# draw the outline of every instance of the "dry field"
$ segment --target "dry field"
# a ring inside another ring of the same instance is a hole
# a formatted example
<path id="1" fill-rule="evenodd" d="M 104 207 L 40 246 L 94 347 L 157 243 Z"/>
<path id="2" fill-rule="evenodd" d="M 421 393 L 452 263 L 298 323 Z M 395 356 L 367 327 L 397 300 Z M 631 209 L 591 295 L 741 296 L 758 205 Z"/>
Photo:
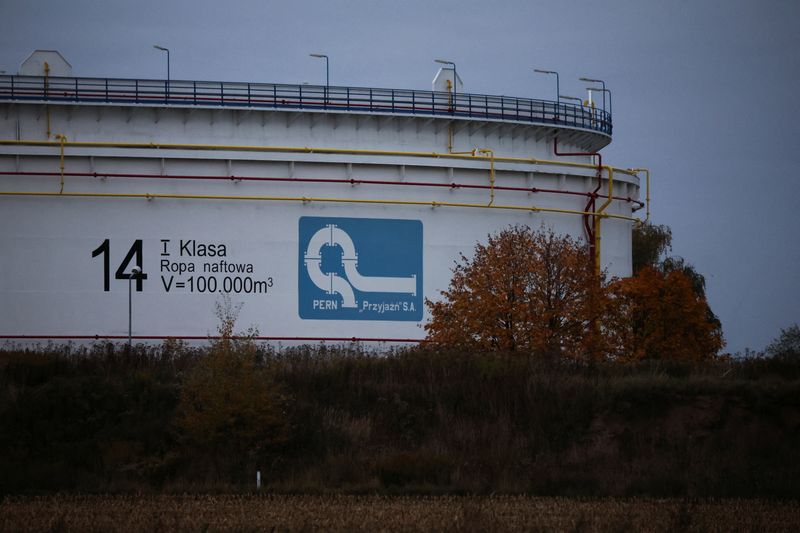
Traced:
<path id="1" fill-rule="evenodd" d="M 796 531 L 800 526 L 800 503 L 751 500 L 732 500 L 692 501 L 649 499 L 624 500 L 620 499 L 585 500 L 514 496 L 468 497 L 207 495 L 180 495 L 6 497 L 0 503 L 0 530 L 6 531 L 312 531 L 700 531 Z"/>

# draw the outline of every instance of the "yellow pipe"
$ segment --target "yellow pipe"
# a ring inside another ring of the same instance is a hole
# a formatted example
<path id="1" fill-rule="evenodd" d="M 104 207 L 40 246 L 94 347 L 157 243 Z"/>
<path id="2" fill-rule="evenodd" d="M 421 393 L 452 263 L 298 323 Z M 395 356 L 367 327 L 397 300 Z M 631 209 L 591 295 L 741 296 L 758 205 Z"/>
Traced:
<path id="1" fill-rule="evenodd" d="M 239 145 L 225 145 L 170 143 L 138 143 L 83 141 L 73 141 L 65 144 L 73 147 L 121 148 L 142 149 L 197 150 L 266 152 L 289 153 L 364 155 L 421 157 L 447 159 L 475 159 L 490 160 L 489 156 L 476 156 L 471 152 L 458 152 L 448 153 L 404 151 L 343 149 L 312 147 L 291 147 L 269 146 Z M 590 169 L 595 170 L 598 166 L 590 164 L 562 161 L 543 160 L 532 158 L 501 157 L 493 157 L 496 162 L 503 162 Z M 59 143 L 51 141 L 17 140 L 0 140 L 0 145 L 47 146 L 55 146 Z M 635 173 L 625 169 L 615 168 L 615 172 L 619 172 L 635 176 Z"/>
<path id="2" fill-rule="evenodd" d="M 607 170 L 608 176 L 608 187 L 607 198 L 603 205 L 596 211 L 599 213 L 603 213 L 610 203 L 611 203 L 613 194 L 613 179 L 614 171 L 613 167 L 606 165 L 602 166 Z"/>
<path id="3" fill-rule="evenodd" d="M 57 134 L 56 133 L 55 138 L 60 141 L 60 190 L 59 194 L 63 194 L 64 184 L 65 156 L 64 149 L 65 142 L 68 140 L 64 135 Z"/>
<path id="4" fill-rule="evenodd" d="M 480 149 L 479 152 L 490 156 L 490 200 L 488 206 L 492 206 L 494 202 L 495 192 L 494 188 L 495 182 L 494 154 L 494 151 L 490 149 Z"/>
<path id="5" fill-rule="evenodd" d="M 453 152 L 453 134 L 454 136 L 452 123 L 451 121 L 448 125 L 448 153 L 452 154 Z"/>
<path id="6" fill-rule="evenodd" d="M 601 271 L 601 221 L 602 219 L 610 216 L 603 211 L 611 204 L 613 193 L 613 175 L 614 171 L 611 166 L 605 165 L 603 168 L 607 169 L 608 177 L 608 186 L 607 199 L 595 212 L 594 250 L 595 256 L 594 260 L 595 270 L 595 275 L 599 278 Z"/>
<path id="7" fill-rule="evenodd" d="M 73 197 L 111 198 L 179 199 L 226 200 L 261 201 L 299 201 L 304 203 L 315 202 L 398 205 L 409 205 L 433 207 L 453 207 L 514 210 L 582 215 L 591 215 L 595 213 L 585 211 L 528 206 L 508 205 L 493 205 L 466 203 L 427 201 L 341 198 L 313 197 L 244 196 L 224 195 L 207 195 L 132 193 L 105 193 L 71 192 L 60 193 L 35 191 L 0 191 L 0 196 L 32 196 L 47 197 L 52 196 Z M 606 217 L 632 221 L 636 221 L 636 218 L 622 215 L 607 214 Z"/>
<path id="8" fill-rule="evenodd" d="M 474 151 L 442 154 L 435 152 L 425 152 L 345 149 L 298 147 L 278 147 L 243 145 L 208 145 L 200 144 L 166 143 L 78 142 L 68 142 L 62 135 L 59 139 L 62 162 L 61 167 L 62 173 L 61 190 L 59 194 L 63 194 L 63 150 L 65 145 L 77 147 L 101 147 L 161 149 L 221 150 L 271 152 L 318 153 L 360 155 L 375 155 L 488 160 L 490 164 L 490 201 L 488 205 L 444 202 L 405 201 L 391 200 L 365 200 L 330 198 L 278 197 L 255 197 L 179 195 L 125 194 L 115 195 L 95 193 L 66 193 L 70 196 L 170 198 L 203 199 L 311 201 L 411 205 L 509 209 L 542 212 L 588 215 L 595 217 L 596 222 L 595 241 L 595 262 L 599 275 L 600 261 L 600 218 L 612 218 L 632 221 L 642 223 L 638 218 L 619 215 L 609 215 L 604 212 L 613 199 L 613 173 L 617 171 L 636 176 L 636 171 L 619 169 L 609 166 L 605 166 L 609 174 L 609 182 L 607 199 L 600 209 L 594 212 L 535 207 L 531 206 L 494 206 L 494 161 L 595 169 L 595 165 L 570 162 L 541 160 L 529 158 L 495 157 L 493 151 L 488 149 L 479 150 L 487 156 L 477 156 Z M 52 146 L 56 143 L 48 141 L 30 141 L 0 140 L 0 145 Z M 30 195 L 49 196 L 53 193 L 26 193 L 0 192 L 0 195 Z M 649 171 L 648 173 L 647 213 L 649 219 Z"/>
<path id="9" fill-rule="evenodd" d="M 454 136 L 452 121 L 448 121 L 448 153 L 453 153 L 453 134 Z M 452 98 L 452 83 L 448 78 L 447 82 L 448 102 L 448 109 L 452 110 L 453 103 Z"/>
<path id="10" fill-rule="evenodd" d="M 642 221 L 638 220 L 639 225 L 643 225 L 649 222 L 650 214 L 650 173 L 649 169 L 643 168 L 635 168 L 633 169 L 628 169 L 632 172 L 637 174 L 640 172 L 645 172 L 646 176 L 646 218 Z"/>
<path id="11" fill-rule="evenodd" d="M 453 83 L 448 78 L 446 81 L 447 85 L 448 99 L 448 107 L 451 111 L 453 107 L 453 98 L 452 91 Z"/>
<path id="12" fill-rule="evenodd" d="M 45 98 L 48 98 L 49 84 L 49 76 L 50 68 L 48 63 L 44 61 L 44 88 Z M 51 139 L 51 119 L 49 105 L 45 104 L 46 120 L 46 131 L 47 139 Z"/>

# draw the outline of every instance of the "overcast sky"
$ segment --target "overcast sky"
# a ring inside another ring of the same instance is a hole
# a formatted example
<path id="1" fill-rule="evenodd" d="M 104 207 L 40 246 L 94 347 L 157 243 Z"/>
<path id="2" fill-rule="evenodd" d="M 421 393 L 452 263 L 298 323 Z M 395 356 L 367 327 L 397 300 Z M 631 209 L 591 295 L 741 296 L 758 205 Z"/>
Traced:
<path id="1" fill-rule="evenodd" d="M 310 83 L 324 83 L 324 62 L 307 56 L 312 51 L 330 55 L 332 85 L 429 89 L 437 57 L 455 61 L 467 92 L 554 99 L 554 78 L 533 73 L 533 67 L 560 71 L 562 95 L 586 95 L 580 76 L 602 78 L 613 93 L 614 140 L 602 153 L 614 167 L 650 167 L 653 178 L 653 221 L 673 228 L 675 254 L 684 257 L 706 276 L 711 307 L 721 318 L 730 352 L 763 348 L 780 330 L 800 321 L 800 225 L 796 217 L 800 194 L 796 152 L 800 131 L 800 1 L 790 0 L 470 1 L 401 0 L 247 1 L 0 0 L 0 69 L 13 74 L 33 49 L 59 49 L 79 76 L 165 78 L 165 57 L 152 44 L 170 48 L 172 79 Z"/>

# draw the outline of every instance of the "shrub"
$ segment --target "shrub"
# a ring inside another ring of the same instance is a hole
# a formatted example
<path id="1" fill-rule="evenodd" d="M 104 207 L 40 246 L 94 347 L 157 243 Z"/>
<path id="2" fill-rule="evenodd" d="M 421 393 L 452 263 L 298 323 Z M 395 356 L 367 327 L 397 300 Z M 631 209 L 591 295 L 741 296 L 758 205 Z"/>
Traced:
<path id="1" fill-rule="evenodd" d="M 217 307 L 217 313 L 220 319 L 219 338 L 212 341 L 208 354 L 201 358 L 191 372 L 182 388 L 179 408 L 178 423 L 190 445 L 210 459 L 217 480 L 236 481 L 249 476 L 247 466 L 254 473 L 256 459 L 271 447 L 285 441 L 288 428 L 285 415 L 285 399 L 280 388 L 263 366 L 257 365 L 258 350 L 253 338 L 258 334 L 253 331 L 237 337 L 232 333 L 239 309 L 227 302 Z"/>
<path id="2" fill-rule="evenodd" d="M 463 348 L 500 351 L 523 351 L 549 355 L 584 354 L 596 339 L 591 336 L 591 325 L 599 309 L 597 286 L 587 249 L 569 236 L 557 236 L 550 229 L 536 232 L 525 226 L 515 226 L 489 237 L 487 245 L 477 244 L 472 259 L 463 256 L 453 270 L 453 276 L 448 290 L 442 292 L 443 299 L 436 302 L 425 300 L 433 316 L 426 326 L 429 341 Z"/>
<path id="3" fill-rule="evenodd" d="M 633 277 L 614 281 L 609 288 L 611 299 L 606 322 L 606 332 L 611 342 L 612 356 L 621 361 L 636 361 L 644 359 L 660 359 L 668 361 L 696 362 L 714 357 L 724 344 L 718 322 L 710 319 L 705 299 L 697 294 L 690 279 L 680 270 L 665 273 L 646 266 Z"/>

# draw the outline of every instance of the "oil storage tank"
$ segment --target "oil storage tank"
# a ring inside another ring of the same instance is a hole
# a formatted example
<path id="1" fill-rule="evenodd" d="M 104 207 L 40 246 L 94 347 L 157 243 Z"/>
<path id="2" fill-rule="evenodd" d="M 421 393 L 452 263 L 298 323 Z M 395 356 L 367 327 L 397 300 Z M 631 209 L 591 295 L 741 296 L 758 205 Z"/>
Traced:
<path id="1" fill-rule="evenodd" d="M 604 165 L 597 152 L 611 141 L 611 115 L 602 109 L 551 101 L 467 93 L 445 68 L 436 77 L 433 91 L 324 86 L 170 80 L 79 78 L 52 53 L 34 59 L 20 75 L 0 75 L 0 336 L 6 339 L 127 339 L 130 324 L 135 339 L 204 338 L 216 331 L 215 305 L 227 298 L 241 308 L 238 327 L 255 326 L 262 337 L 270 339 L 415 341 L 425 337 L 426 298 L 436 300 L 448 286 L 454 261 L 494 232 L 515 224 L 543 227 L 586 240 L 598 265 L 614 276 L 631 274 L 631 233 L 635 211 L 642 207 L 638 174 Z"/>

